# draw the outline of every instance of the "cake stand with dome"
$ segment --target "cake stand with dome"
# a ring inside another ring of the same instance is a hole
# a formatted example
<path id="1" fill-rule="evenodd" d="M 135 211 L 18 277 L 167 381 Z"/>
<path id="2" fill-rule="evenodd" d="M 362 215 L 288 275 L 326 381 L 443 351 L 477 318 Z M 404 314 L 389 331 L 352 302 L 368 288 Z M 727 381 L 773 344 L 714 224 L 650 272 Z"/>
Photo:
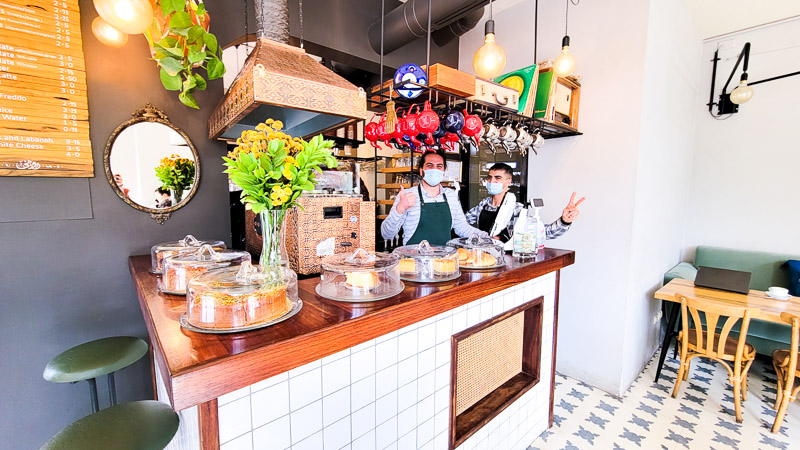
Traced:
<path id="1" fill-rule="evenodd" d="M 505 265 L 504 250 L 502 242 L 498 240 L 486 237 L 479 237 L 476 233 L 468 238 L 459 238 L 448 241 L 446 245 L 457 249 L 458 255 L 460 269 L 479 270 L 495 269 Z"/>
<path id="2" fill-rule="evenodd" d="M 397 255 L 371 252 L 359 248 L 352 253 L 340 254 L 325 257 L 321 263 L 321 273 L 320 280 L 316 287 L 317 294 L 328 299 L 346 302 L 368 302 L 390 298 L 402 292 L 405 286 L 400 280 Z"/>
<path id="3" fill-rule="evenodd" d="M 187 282 L 194 277 L 209 270 L 241 265 L 244 261 L 251 262 L 251 257 L 248 252 L 231 250 L 214 250 L 212 246 L 205 244 L 197 250 L 183 253 L 164 259 L 162 265 L 163 274 L 158 286 L 159 292 L 175 295 L 186 295 Z"/>
<path id="4" fill-rule="evenodd" d="M 285 266 L 253 266 L 248 260 L 238 266 L 210 270 L 189 280 L 187 288 L 187 310 L 180 320 L 181 326 L 192 331 L 208 333 L 228 333 L 245 331 L 265 327 L 286 320 L 296 314 L 302 307 L 302 301 L 298 298 L 297 275 Z"/>
<path id="5" fill-rule="evenodd" d="M 400 257 L 399 265 L 400 279 L 407 281 L 418 282 L 440 282 L 453 280 L 460 276 L 458 254 L 457 249 L 453 247 L 441 246 L 431 246 L 428 241 L 424 240 L 418 244 L 398 247 L 392 252 Z"/>

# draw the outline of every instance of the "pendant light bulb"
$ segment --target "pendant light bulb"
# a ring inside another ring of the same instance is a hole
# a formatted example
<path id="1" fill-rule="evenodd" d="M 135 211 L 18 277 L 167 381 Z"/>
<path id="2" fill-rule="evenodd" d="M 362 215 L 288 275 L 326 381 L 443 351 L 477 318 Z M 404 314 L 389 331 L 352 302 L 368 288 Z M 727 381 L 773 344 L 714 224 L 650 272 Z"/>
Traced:
<path id="1" fill-rule="evenodd" d="M 93 21 L 91 27 L 94 36 L 103 44 L 112 47 L 122 47 L 128 42 L 128 34 L 122 32 L 111 26 L 100 17 L 96 17 Z"/>
<path id="2" fill-rule="evenodd" d="M 116 29 L 125 33 L 132 34 L 144 33 L 151 25 L 153 18 L 153 9 L 149 0 L 93 0 L 95 8 L 102 19 Z"/>
<path id="3" fill-rule="evenodd" d="M 565 36 L 562 40 L 562 53 L 554 60 L 553 66 L 554 74 L 558 77 L 565 77 L 573 74 L 576 66 L 576 60 L 569 48 L 569 36 Z"/>
<path id="4" fill-rule="evenodd" d="M 494 21 L 490 19 L 486 22 L 484 43 L 476 52 L 473 59 L 473 67 L 477 75 L 482 78 L 491 79 L 501 74 L 506 64 L 506 55 L 504 49 L 495 43 Z"/>
<path id="5" fill-rule="evenodd" d="M 738 86 L 731 92 L 730 97 L 730 101 L 735 104 L 742 104 L 747 102 L 751 100 L 754 94 L 753 88 L 747 85 L 747 75 L 748 74 L 744 73 L 740 82 Z"/>

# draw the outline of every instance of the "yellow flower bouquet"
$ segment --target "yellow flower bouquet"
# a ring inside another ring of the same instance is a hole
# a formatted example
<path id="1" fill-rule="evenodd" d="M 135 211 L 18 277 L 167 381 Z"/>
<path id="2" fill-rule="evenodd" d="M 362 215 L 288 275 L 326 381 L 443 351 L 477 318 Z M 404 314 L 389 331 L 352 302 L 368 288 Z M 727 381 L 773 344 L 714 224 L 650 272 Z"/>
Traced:
<path id="1" fill-rule="evenodd" d="M 237 139 L 237 146 L 223 158 L 227 173 L 235 184 L 242 188 L 241 198 L 247 209 L 259 214 L 261 218 L 264 247 L 261 258 L 261 264 L 285 263 L 278 253 L 281 226 L 286 211 L 297 205 L 296 199 L 305 191 L 314 190 L 315 174 L 324 166 L 332 170 L 338 163 L 329 150 L 335 142 L 324 140 L 321 134 L 307 142 L 300 138 L 290 136 L 282 131 L 283 125 L 280 121 L 269 119 L 264 123 L 257 125 L 255 130 L 242 131 L 241 137 Z M 270 254 L 265 259 L 265 252 Z"/>
<path id="2" fill-rule="evenodd" d="M 181 202 L 184 191 L 192 186 L 194 182 L 195 172 L 195 165 L 193 160 L 181 157 L 177 154 L 173 154 L 169 157 L 162 158 L 159 166 L 155 167 L 155 171 L 156 175 L 163 187 L 172 189 L 176 204 Z"/>

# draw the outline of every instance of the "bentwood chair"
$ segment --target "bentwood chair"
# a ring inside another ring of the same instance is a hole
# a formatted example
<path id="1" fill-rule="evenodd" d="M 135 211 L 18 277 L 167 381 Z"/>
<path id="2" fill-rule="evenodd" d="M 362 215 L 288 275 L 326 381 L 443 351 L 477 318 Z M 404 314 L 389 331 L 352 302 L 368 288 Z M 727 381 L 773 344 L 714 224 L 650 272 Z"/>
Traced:
<path id="1" fill-rule="evenodd" d="M 759 310 L 725 305 L 715 302 L 689 298 L 677 293 L 676 298 L 681 304 L 682 329 L 678 337 L 680 344 L 680 366 L 672 395 L 673 399 L 677 397 L 681 382 L 688 379 L 691 359 L 698 357 L 707 358 L 722 363 L 728 372 L 730 381 L 733 386 L 736 418 L 737 423 L 742 423 L 741 404 L 742 399 L 746 400 L 747 384 L 747 374 L 756 354 L 755 348 L 746 342 L 746 338 L 751 316 L 756 315 Z M 737 339 L 729 336 L 731 329 L 741 319 L 740 334 Z M 718 323 L 722 323 L 722 329 L 717 333 Z M 706 322 L 701 321 L 701 312 Z"/>
<path id="2" fill-rule="evenodd" d="M 795 377 L 800 376 L 800 370 L 798 370 L 798 360 L 800 356 L 798 349 L 800 345 L 800 317 L 786 312 L 782 312 L 780 317 L 785 322 L 792 326 L 791 344 L 789 349 L 781 349 L 773 351 L 773 362 L 777 375 L 777 396 L 774 408 L 778 410 L 771 432 L 776 433 L 779 431 L 789 404 L 795 400 L 800 389 L 800 385 L 795 387 L 794 385 Z"/>

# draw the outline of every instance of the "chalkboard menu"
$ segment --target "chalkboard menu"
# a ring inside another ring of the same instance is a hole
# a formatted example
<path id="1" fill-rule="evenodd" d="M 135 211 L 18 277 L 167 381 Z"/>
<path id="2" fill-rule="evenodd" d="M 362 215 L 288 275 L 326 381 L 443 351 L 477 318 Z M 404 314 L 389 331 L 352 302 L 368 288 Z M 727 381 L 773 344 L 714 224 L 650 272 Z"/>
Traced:
<path id="1" fill-rule="evenodd" d="M 89 127 L 85 67 L 83 54 L 78 0 L 0 0 L 0 176 L 93 177 L 93 166 Z"/>

